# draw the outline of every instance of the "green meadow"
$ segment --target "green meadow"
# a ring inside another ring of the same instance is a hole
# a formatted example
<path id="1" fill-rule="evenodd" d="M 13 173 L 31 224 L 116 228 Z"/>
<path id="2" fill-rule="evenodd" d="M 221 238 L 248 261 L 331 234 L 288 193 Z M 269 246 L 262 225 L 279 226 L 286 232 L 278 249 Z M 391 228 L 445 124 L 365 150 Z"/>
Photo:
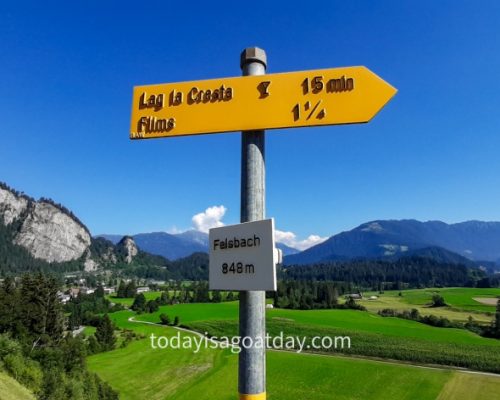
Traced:
<path id="1" fill-rule="evenodd" d="M 429 311 L 440 310 L 426 307 L 434 293 L 438 290 L 450 306 L 441 308 L 443 315 L 457 317 L 457 313 L 484 317 L 484 323 L 491 321 L 495 307 L 475 302 L 474 297 L 494 297 L 500 294 L 499 289 L 474 289 L 453 288 L 414 290 L 385 292 L 375 301 L 364 300 L 363 304 L 371 304 L 368 312 L 349 310 L 308 310 L 266 309 L 267 330 L 272 337 L 280 334 L 303 336 L 351 336 L 351 349 L 337 350 L 323 349 L 300 353 L 269 350 L 267 354 L 267 387 L 269 400 L 290 399 L 331 399 L 333 394 L 340 400 L 390 399 L 423 400 L 469 400 L 496 399 L 500 390 L 500 375 L 474 374 L 447 368 L 452 367 L 463 367 L 480 371 L 500 372 L 500 341 L 481 337 L 464 329 L 433 327 L 413 321 L 379 316 L 373 304 L 383 302 L 382 308 L 410 309 L 416 307 Z M 130 343 L 127 347 L 89 357 L 88 366 L 120 392 L 120 399 L 234 399 L 237 394 L 237 355 L 228 350 L 202 349 L 198 354 L 189 349 L 155 349 L 151 347 L 150 335 L 171 337 L 179 332 L 175 328 L 158 325 L 161 313 L 180 318 L 180 324 L 192 330 L 217 336 L 232 336 L 238 334 L 238 302 L 198 303 L 163 306 L 156 313 L 138 315 L 128 310 L 110 314 L 118 328 L 133 329 L 143 338 Z M 148 300 L 159 296 L 159 292 L 148 292 Z M 182 331 L 182 338 L 195 334 Z"/>
<path id="2" fill-rule="evenodd" d="M 449 328 L 439 328 L 433 327 L 413 321 L 396 318 L 382 317 L 373 313 L 351 310 L 310 310 L 266 309 L 268 323 L 287 321 L 311 327 L 331 327 L 351 330 L 361 333 L 375 333 L 406 338 L 415 338 L 429 340 L 435 342 L 451 342 L 459 344 L 482 344 L 500 347 L 500 342 L 492 339 L 486 339 L 466 330 Z M 172 317 L 179 316 L 182 325 L 191 325 L 195 322 L 218 321 L 238 321 L 238 302 L 227 302 L 225 303 L 204 303 L 180 304 L 160 307 L 160 311 L 150 314 L 143 314 L 136 316 L 136 320 L 160 323 L 159 314 L 164 313 Z"/>
<path id="3" fill-rule="evenodd" d="M 485 393 L 500 393 L 500 377 L 483 375 L 471 375 L 457 371 L 424 368 L 408 365 L 336 356 L 269 351 L 267 357 L 267 390 L 269 400 L 300 399 L 331 399 L 333 394 L 340 400 L 390 399 L 425 400 L 454 400 L 459 399 L 482 400 Z M 147 338 L 132 342 L 126 347 L 88 357 L 89 368 L 98 374 L 120 392 L 120 399 L 175 399 L 179 400 L 204 399 L 233 400 L 237 395 L 237 356 L 228 350 L 204 349 L 196 354 L 190 349 L 152 349 L 149 334 L 170 337 L 178 332 L 173 328 L 128 321 L 133 314 L 127 311 L 114 314 L 114 320 L 119 327 L 133 329 Z M 192 334 L 181 332 L 182 337 Z"/>

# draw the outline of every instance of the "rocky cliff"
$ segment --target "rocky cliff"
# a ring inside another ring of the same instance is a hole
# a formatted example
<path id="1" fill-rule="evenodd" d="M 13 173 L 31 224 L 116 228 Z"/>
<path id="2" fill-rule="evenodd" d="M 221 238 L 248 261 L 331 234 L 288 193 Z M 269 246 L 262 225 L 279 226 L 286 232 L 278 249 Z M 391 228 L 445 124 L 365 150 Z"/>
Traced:
<path id="1" fill-rule="evenodd" d="M 137 256 L 138 252 L 138 248 L 133 238 L 129 236 L 124 236 L 120 242 L 118 244 L 118 248 L 121 249 L 125 259 L 126 264 L 130 264 L 135 256 Z"/>
<path id="2" fill-rule="evenodd" d="M 13 235 L 13 243 L 24 247 L 34 257 L 52 263 L 60 263 L 80 259 L 89 248 L 91 243 L 91 236 L 85 226 L 84 226 L 66 211 L 46 200 L 37 201 L 16 192 L 2 184 L 0 188 L 0 219 L 5 226 L 16 224 L 16 230 Z"/>
<path id="3" fill-rule="evenodd" d="M 10 225 L 13 221 L 17 219 L 26 211 L 28 206 L 29 200 L 26 196 L 21 195 L 8 189 L 2 185 L 0 188 L 0 216 L 3 217 L 3 223 L 6 225 Z"/>
<path id="4" fill-rule="evenodd" d="M 2 240 L 8 240 L 10 244 L 19 246 L 26 250 L 33 258 L 49 263 L 65 263 L 81 259 L 84 270 L 96 270 L 99 266 L 99 261 L 92 254 L 91 249 L 92 239 L 88 230 L 70 211 L 48 199 L 35 200 L 10 188 L 4 184 L 0 183 L 0 223 L 8 234 L 2 236 Z M 117 260 L 115 256 L 110 256 L 110 260 Z"/>
<path id="5" fill-rule="evenodd" d="M 91 236 L 85 228 L 58 208 L 51 204 L 43 202 L 34 202 L 30 206 L 19 231 L 15 238 L 15 243 L 24 247 L 36 258 L 42 259 L 48 262 L 65 262 L 74 260 L 80 258 L 89 247 L 91 243 Z"/>
<path id="6" fill-rule="evenodd" d="M 37 201 L 30 197 L 16 191 L 0 182 L 0 252 L 3 257 L 0 266 L 0 272 L 10 271 L 15 273 L 40 268 L 50 269 L 55 268 L 60 271 L 73 271 L 78 268 L 87 271 L 137 265 L 163 265 L 167 263 L 165 259 L 140 251 L 132 237 L 125 235 L 117 245 L 103 238 L 92 238 L 87 228 L 71 211 L 49 199 L 42 198 Z"/>

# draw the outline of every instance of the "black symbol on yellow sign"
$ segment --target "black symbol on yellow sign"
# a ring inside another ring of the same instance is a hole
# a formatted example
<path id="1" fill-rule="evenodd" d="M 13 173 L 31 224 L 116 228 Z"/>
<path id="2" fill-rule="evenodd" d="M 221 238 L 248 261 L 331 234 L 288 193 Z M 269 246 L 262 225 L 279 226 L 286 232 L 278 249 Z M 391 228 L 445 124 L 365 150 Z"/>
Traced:
<path id="1" fill-rule="evenodd" d="M 257 87 L 260 93 L 260 98 L 265 98 L 270 95 L 269 91 L 269 87 L 271 83 L 270 81 L 263 81 Z"/>
<path id="2" fill-rule="evenodd" d="M 319 100 L 312 108 L 311 102 L 307 101 L 303 106 L 303 107 L 298 103 L 293 107 L 292 112 L 294 117 L 294 121 L 297 121 L 304 117 L 306 120 L 310 120 L 312 116 L 317 119 L 323 119 L 326 115 L 326 109 L 322 108 L 318 110 L 323 100 Z M 303 109 L 304 113 L 302 116 L 302 110 Z"/>

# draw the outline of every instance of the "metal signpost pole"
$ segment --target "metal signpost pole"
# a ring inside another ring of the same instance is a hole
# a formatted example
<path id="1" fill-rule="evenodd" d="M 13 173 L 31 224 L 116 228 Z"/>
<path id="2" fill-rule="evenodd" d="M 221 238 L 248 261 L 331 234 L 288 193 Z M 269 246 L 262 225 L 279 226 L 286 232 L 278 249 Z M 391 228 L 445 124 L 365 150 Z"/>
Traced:
<path id="1" fill-rule="evenodd" d="M 265 291 L 240 291 L 239 310 L 239 334 L 242 339 L 247 338 L 243 344 L 239 357 L 238 388 L 241 400 L 266 400 L 266 374 L 265 361 L 266 351 L 265 346 L 255 346 L 258 337 L 264 344 L 265 332 Z M 241 197 L 241 223 L 265 219 L 265 130 L 242 132 Z M 241 67 L 243 75 L 264 75 L 267 67 L 267 60 L 265 51 L 258 48 L 246 48 L 241 55 Z M 246 348 L 251 339 L 254 346 Z"/>

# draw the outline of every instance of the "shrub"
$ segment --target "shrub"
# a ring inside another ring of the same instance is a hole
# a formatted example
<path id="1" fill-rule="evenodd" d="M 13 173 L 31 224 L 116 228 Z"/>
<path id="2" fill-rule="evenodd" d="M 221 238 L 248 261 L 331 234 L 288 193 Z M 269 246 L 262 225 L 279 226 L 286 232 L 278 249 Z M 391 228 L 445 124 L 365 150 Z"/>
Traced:
<path id="1" fill-rule="evenodd" d="M 162 325 L 170 325 L 170 320 L 169 316 L 163 313 L 161 314 L 160 315 L 160 320 Z"/>
<path id="2" fill-rule="evenodd" d="M 434 294 L 432 297 L 432 302 L 431 307 L 442 307 L 447 305 L 445 302 L 444 298 L 440 295 L 438 294 Z"/>

